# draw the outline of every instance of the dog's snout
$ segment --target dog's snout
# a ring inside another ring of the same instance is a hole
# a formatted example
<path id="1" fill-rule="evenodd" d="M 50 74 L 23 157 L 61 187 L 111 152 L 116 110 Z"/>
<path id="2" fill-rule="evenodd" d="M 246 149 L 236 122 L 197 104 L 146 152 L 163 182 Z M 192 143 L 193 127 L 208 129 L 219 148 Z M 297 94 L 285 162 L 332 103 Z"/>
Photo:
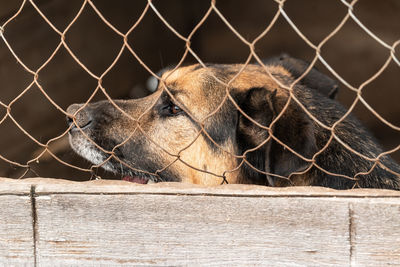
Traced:
<path id="1" fill-rule="evenodd" d="M 67 122 L 70 127 L 71 127 L 71 131 L 78 130 L 79 130 L 79 128 L 83 129 L 87 127 L 91 124 L 93 119 L 91 115 L 89 110 L 86 108 L 81 108 L 84 106 L 81 104 L 72 104 L 74 105 L 70 105 L 67 109 L 68 116 L 67 117 Z"/>

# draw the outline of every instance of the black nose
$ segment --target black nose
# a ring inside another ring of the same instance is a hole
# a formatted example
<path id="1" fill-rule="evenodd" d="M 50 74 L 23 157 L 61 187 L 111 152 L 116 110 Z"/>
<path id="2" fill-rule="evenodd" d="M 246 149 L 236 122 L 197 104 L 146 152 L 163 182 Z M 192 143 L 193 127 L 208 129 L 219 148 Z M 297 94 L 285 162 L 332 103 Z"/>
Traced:
<path id="1" fill-rule="evenodd" d="M 70 105 L 67 109 L 68 116 L 67 117 L 67 122 L 70 127 L 71 127 L 71 131 L 76 131 L 80 129 L 78 128 L 84 129 L 88 127 L 89 127 L 92 122 L 92 117 L 88 108 L 85 108 L 81 109 L 83 105 L 81 104 L 72 104 L 74 105 Z M 74 121 L 74 117 L 75 119 L 75 124 Z"/>

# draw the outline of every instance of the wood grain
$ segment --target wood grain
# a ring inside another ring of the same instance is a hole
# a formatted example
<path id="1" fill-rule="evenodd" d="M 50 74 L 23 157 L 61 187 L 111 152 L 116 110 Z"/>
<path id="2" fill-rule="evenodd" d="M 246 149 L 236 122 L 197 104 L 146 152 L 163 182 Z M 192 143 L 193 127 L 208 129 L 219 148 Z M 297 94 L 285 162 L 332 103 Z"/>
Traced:
<path id="1" fill-rule="evenodd" d="M 357 265 L 364 266 L 382 266 L 389 265 L 400 266 L 400 199 L 369 199 L 353 206 L 353 221 L 355 231 L 354 236 L 354 247 L 352 259 Z"/>
<path id="2" fill-rule="evenodd" d="M 40 236 L 37 243 L 38 263 L 48 265 L 57 262 L 67 265 L 87 265 L 93 262 L 101 264 L 129 264 L 182 265 L 237 265 L 284 264 L 346 265 L 349 261 L 348 220 L 348 209 L 345 202 L 320 199 L 243 197 L 143 195 L 55 195 L 37 196 L 38 231 Z"/>
<path id="3" fill-rule="evenodd" d="M 95 180 L 84 182 L 78 182 L 60 179 L 42 178 L 31 178 L 19 180 L 0 178 L 0 183 L 4 180 L 4 185 L 13 188 L 21 184 L 35 185 L 36 193 L 42 195 L 55 193 L 62 194 L 66 193 L 89 194 L 163 194 L 194 195 L 237 196 L 252 196 L 275 197 L 336 197 L 343 198 L 347 197 L 354 198 L 400 198 L 400 191 L 377 189 L 336 190 L 323 187 L 277 187 L 273 188 L 264 186 L 236 184 L 230 184 L 219 186 L 208 186 L 180 183 L 161 183 L 144 185 L 118 180 Z"/>
<path id="4" fill-rule="evenodd" d="M 42 266 L 155 265 L 266 266 L 373 266 L 400 265 L 400 192 L 387 190 L 359 190 L 337 191 L 331 189 L 312 187 L 276 188 L 242 185 L 230 185 L 215 187 L 207 187 L 175 183 L 164 183 L 153 185 L 140 185 L 117 181 L 95 181 L 80 183 L 62 180 L 46 179 L 13 180 L 0 178 L 1 221 L 0 226 L 0 265 L 33 265 Z M 36 221 L 32 217 L 32 208 L 34 208 Z M 36 205 L 32 206 L 31 197 Z"/>
<path id="5" fill-rule="evenodd" d="M 28 263 L 33 264 L 34 262 L 34 250 L 33 229 L 31 207 L 31 199 L 29 195 L 30 186 L 20 184 L 14 188 L 6 188 L 1 182 L 0 187 L 0 266 L 20 266 Z"/>

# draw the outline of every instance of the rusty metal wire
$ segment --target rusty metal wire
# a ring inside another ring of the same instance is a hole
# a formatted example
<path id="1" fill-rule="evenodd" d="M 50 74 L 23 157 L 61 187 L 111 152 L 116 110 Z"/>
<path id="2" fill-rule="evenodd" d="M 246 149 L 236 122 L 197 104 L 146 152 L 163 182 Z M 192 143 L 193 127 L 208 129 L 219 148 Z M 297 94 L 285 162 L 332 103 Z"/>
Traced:
<path id="1" fill-rule="evenodd" d="M 392 61 L 400 67 L 400 60 L 396 56 L 396 49 L 400 43 L 400 39 L 391 44 L 384 41 L 366 26 L 362 22 L 354 13 L 357 1 L 348 2 L 344 0 L 339 0 L 347 9 L 347 13 L 336 27 L 319 43 L 313 43 L 292 20 L 285 10 L 285 0 L 275 0 L 276 6 L 276 13 L 271 21 L 259 35 L 251 41 L 241 35 L 218 8 L 215 0 L 210 0 L 210 6 L 201 19 L 193 28 L 189 35 L 185 36 L 175 29 L 159 11 L 152 0 L 148 0 L 141 15 L 126 32 L 120 30 L 107 19 L 91 0 L 84 0 L 78 12 L 64 30 L 57 28 L 33 0 L 23 0 L 19 9 L 6 21 L 0 27 L 0 36 L 9 52 L 32 79 L 31 83 L 17 96 L 8 103 L 0 102 L 0 108 L 5 109 L 6 113 L 0 120 L 0 125 L 7 119 L 11 120 L 20 131 L 41 148 L 41 153 L 26 162 L 17 162 L 7 158 L 0 153 L 0 160 L 17 167 L 24 168 L 25 172 L 20 177 L 24 177 L 31 168 L 31 163 L 38 161 L 45 153 L 49 153 L 55 160 L 69 167 L 85 172 L 94 173 L 94 169 L 102 166 L 112 159 L 129 168 L 155 176 L 178 161 L 195 170 L 213 175 L 222 182 L 226 182 L 226 174 L 234 172 L 246 164 L 253 169 L 263 174 L 290 180 L 291 175 L 305 173 L 313 166 L 326 173 L 356 181 L 359 175 L 370 173 L 377 165 L 381 166 L 380 158 L 400 150 L 400 145 L 375 157 L 365 155 L 354 149 L 336 134 L 336 127 L 352 113 L 357 103 L 361 103 L 378 119 L 387 126 L 396 131 L 400 131 L 400 127 L 395 125 L 387 120 L 372 107 L 365 99 L 362 94 L 363 89 L 381 75 Z M 201 126 L 196 135 L 195 139 L 177 153 L 171 153 L 148 134 L 139 123 L 141 119 L 153 106 L 149 106 L 138 118 L 134 118 L 116 104 L 108 93 L 103 84 L 103 78 L 113 69 L 124 52 L 129 52 L 146 71 L 157 79 L 167 93 L 175 100 L 165 83 L 167 77 L 161 77 L 144 62 L 129 43 L 128 38 L 133 31 L 141 24 L 146 14 L 153 11 L 158 18 L 174 35 L 185 43 L 185 50 L 180 62 L 174 67 L 174 71 L 181 66 L 188 55 L 192 55 L 203 68 L 208 68 L 201 58 L 191 46 L 192 37 L 207 20 L 211 14 L 217 15 L 230 31 L 244 44 L 249 48 L 249 54 L 240 71 L 228 82 L 222 81 L 217 76 L 213 78 L 226 88 L 225 95 L 222 101 L 215 110 L 200 120 L 191 115 L 191 118 Z M 109 151 L 95 143 L 85 132 L 80 129 L 85 138 L 101 151 L 108 155 L 107 159 L 100 164 L 85 168 L 79 167 L 64 161 L 51 151 L 50 144 L 68 135 L 71 126 L 60 135 L 55 137 L 44 143 L 37 139 L 14 118 L 11 112 L 15 103 L 31 90 L 35 84 L 45 98 L 61 113 L 72 118 L 79 129 L 76 119 L 76 114 L 86 107 L 100 91 L 116 109 L 135 123 L 136 127 L 129 137 Z M 378 71 L 358 87 L 354 87 L 341 76 L 328 63 L 321 53 L 322 47 L 341 30 L 346 22 L 351 20 L 356 23 L 359 27 L 363 31 L 378 44 L 389 52 L 385 62 Z M 271 74 L 255 50 L 256 44 L 270 32 L 279 18 L 284 19 L 309 48 L 313 49 L 315 55 L 306 71 L 289 86 L 285 85 Z M 283 109 L 274 119 L 269 127 L 263 126 L 246 114 L 235 101 L 229 90 L 230 86 L 253 59 L 264 68 L 265 72 L 280 86 L 288 91 L 289 98 Z M 297 98 L 293 92 L 293 86 L 306 76 L 318 61 L 326 67 L 332 75 L 349 89 L 356 93 L 356 97 L 343 117 L 330 126 L 318 120 Z M 121 38 L 122 44 L 118 53 L 106 70 L 99 75 L 95 74 L 73 51 L 66 41 L 66 35 L 85 9 L 92 9 L 95 13 L 107 27 Z M 97 82 L 97 86 L 83 106 L 73 114 L 69 114 L 52 99 L 40 82 L 41 71 L 52 61 L 61 48 L 65 48 L 73 60 L 93 79 Z M 28 67 L 9 43 L 7 37 L 8 25 L 18 18 L 21 13 L 30 4 L 61 40 L 52 53 L 42 65 L 35 69 Z M 231 152 L 227 151 L 214 140 L 204 128 L 205 121 L 217 113 L 229 101 L 245 117 L 260 128 L 268 131 L 269 137 L 257 146 L 246 151 L 241 155 L 236 155 Z M 276 123 L 287 110 L 290 101 L 297 103 L 309 117 L 321 127 L 331 132 L 330 138 L 326 145 L 311 158 L 307 158 L 295 151 L 275 136 L 272 129 Z M 259 170 L 246 159 L 246 155 L 260 148 L 272 139 L 303 160 L 310 163 L 309 167 L 304 171 L 292 174 L 287 177 Z M 166 153 L 175 159 L 168 164 L 154 173 L 149 173 L 144 170 L 137 169 L 115 156 L 115 150 L 127 143 L 132 136 L 139 132 L 152 143 L 159 147 Z M 181 158 L 181 154 L 191 146 L 203 134 L 218 148 L 239 161 L 238 165 L 234 169 L 228 170 L 221 174 L 214 173 L 192 166 Z M 320 167 L 316 162 L 316 157 L 325 151 L 333 140 L 339 142 L 344 148 L 362 158 L 373 163 L 372 168 L 366 172 L 360 172 L 352 177 L 338 173 L 333 173 Z"/>

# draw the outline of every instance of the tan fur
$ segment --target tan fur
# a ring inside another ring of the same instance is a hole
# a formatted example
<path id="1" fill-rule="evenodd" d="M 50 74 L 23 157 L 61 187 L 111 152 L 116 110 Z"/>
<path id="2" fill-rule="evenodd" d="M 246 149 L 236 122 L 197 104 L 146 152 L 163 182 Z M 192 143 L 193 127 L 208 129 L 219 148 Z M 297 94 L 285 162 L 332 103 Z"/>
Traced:
<path id="1" fill-rule="evenodd" d="M 169 71 L 162 75 L 162 81 L 157 92 L 140 100 L 137 105 L 132 105 L 130 101 L 120 101 L 115 103 L 129 115 L 127 116 L 118 111 L 120 119 L 112 121 L 104 130 L 107 135 L 112 135 L 120 143 L 144 138 L 135 120 L 140 118 L 139 123 L 141 128 L 152 140 L 146 140 L 146 145 L 160 162 L 162 166 L 171 165 L 167 169 L 179 174 L 183 182 L 198 184 L 213 185 L 221 184 L 224 179 L 215 175 L 224 176 L 229 183 L 237 183 L 245 181 L 246 177 L 239 177 L 240 171 L 233 171 L 237 166 L 237 160 L 234 156 L 237 152 L 234 148 L 234 144 L 228 143 L 223 148 L 216 151 L 211 150 L 203 135 L 198 135 L 198 130 L 194 128 L 187 117 L 177 117 L 172 120 L 167 119 L 160 124 L 152 119 L 149 113 L 143 113 L 157 101 L 164 90 L 172 90 L 176 93 L 175 100 L 184 105 L 192 118 L 201 123 L 213 122 L 213 118 L 204 119 L 215 110 L 226 93 L 225 89 L 218 91 L 210 90 L 207 96 L 204 91 L 204 83 L 208 80 L 211 86 L 225 87 L 214 78 L 213 68 L 196 68 L 198 64 Z M 233 77 L 240 71 L 239 75 L 231 81 L 229 88 L 233 87 L 239 90 L 245 91 L 253 87 L 279 88 L 278 84 L 263 70 L 251 64 L 241 71 L 242 65 L 232 65 Z M 286 70 L 278 66 L 272 66 L 267 68 L 272 74 L 279 73 L 285 75 L 290 75 Z M 127 141 L 128 133 L 135 132 Z M 178 152 L 182 161 L 176 159 Z M 287 94 L 280 90 L 278 94 Z M 210 98 L 214 100 L 212 104 Z"/>

